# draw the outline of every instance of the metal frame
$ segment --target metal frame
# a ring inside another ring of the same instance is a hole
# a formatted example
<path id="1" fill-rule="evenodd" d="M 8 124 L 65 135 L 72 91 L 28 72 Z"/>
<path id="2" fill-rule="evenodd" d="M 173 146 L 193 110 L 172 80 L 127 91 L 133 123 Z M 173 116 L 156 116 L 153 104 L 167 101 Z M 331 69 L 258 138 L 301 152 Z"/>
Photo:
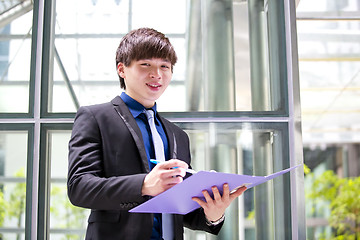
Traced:
<path id="1" fill-rule="evenodd" d="M 25 239 L 30 239 L 31 233 L 33 226 L 32 216 L 34 203 L 33 196 L 34 191 L 33 186 L 33 172 L 34 166 L 33 162 L 34 146 L 34 125 L 31 123 L 16 123 L 10 122 L 8 123 L 0 123 L 0 131 L 25 131 L 28 133 L 27 148 L 26 176 L 26 198 L 25 221 Z M 22 233 L 24 231 L 19 231 Z"/>
<path id="2" fill-rule="evenodd" d="M 289 119 L 289 140 L 290 152 L 289 154 L 291 167 L 303 163 L 303 157 L 301 129 L 300 95 L 297 45 L 296 14 L 296 7 L 294 1 L 284 0 L 285 14 L 285 23 L 286 45 L 288 84 Z M 304 183 L 304 175 L 303 168 L 298 168 L 295 172 L 291 174 L 291 188 L 292 210 L 292 237 L 294 240 L 301 239 L 299 240 L 306 239 L 305 208 Z"/>
<path id="3" fill-rule="evenodd" d="M 29 132 L 29 152 L 27 182 L 27 199 L 26 220 L 25 239 L 49 239 L 48 213 L 50 178 L 50 164 L 47 154 L 47 136 L 48 130 L 54 130 L 58 129 L 67 130 L 71 129 L 72 124 L 75 113 L 52 113 L 48 111 L 49 78 L 51 78 L 54 58 L 54 34 L 55 0 L 34 0 L 33 16 L 31 70 L 29 90 L 29 113 L 0 114 L 0 126 L 8 126 L 19 131 L 24 125 Z M 214 122 L 223 123 L 263 123 L 271 125 L 283 124 L 287 123 L 289 139 L 289 155 L 290 167 L 302 162 L 302 145 L 300 121 L 300 105 L 296 31 L 295 2 L 290 0 L 284 0 L 284 5 L 286 52 L 286 82 L 281 87 L 287 102 L 279 111 L 249 111 L 245 112 L 227 111 L 201 112 L 166 112 L 161 115 L 176 123 L 210 123 Z M 291 175 L 291 200 L 292 206 L 291 213 L 292 239 L 306 239 L 305 222 L 303 178 L 303 170 L 299 169 Z M 130 30 L 132 26 L 131 21 L 132 17 L 130 13 L 128 26 Z M 133 1 L 129 0 L 129 10 L 132 6 Z"/>

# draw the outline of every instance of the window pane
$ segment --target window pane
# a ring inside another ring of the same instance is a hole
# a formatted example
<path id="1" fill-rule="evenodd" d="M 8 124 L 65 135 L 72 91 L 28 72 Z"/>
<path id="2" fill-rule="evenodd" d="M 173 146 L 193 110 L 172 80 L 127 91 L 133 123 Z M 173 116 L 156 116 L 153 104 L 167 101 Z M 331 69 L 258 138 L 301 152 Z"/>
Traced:
<path id="1" fill-rule="evenodd" d="M 76 207 L 71 204 L 68 199 L 67 194 L 66 180 L 67 176 L 67 169 L 68 163 L 67 159 L 68 151 L 68 143 L 71 133 L 70 131 L 58 131 L 52 130 L 48 132 L 49 142 L 49 156 L 51 163 L 51 176 L 50 199 L 50 239 L 84 239 L 84 235 L 87 222 L 88 210 Z"/>
<path id="2" fill-rule="evenodd" d="M 264 176 L 289 167 L 287 127 L 287 123 L 227 123 L 212 122 L 208 123 L 176 123 L 187 132 L 190 138 L 192 158 L 192 167 L 196 170 L 213 170 L 231 173 Z M 244 235 L 248 239 L 252 239 L 255 233 L 263 232 L 263 234 L 267 234 L 264 229 L 290 229 L 291 208 L 289 192 L 289 175 L 285 175 L 267 183 L 249 190 L 227 210 L 228 223 L 221 233 L 227 239 L 232 239 L 239 233 Z M 67 164 L 68 144 L 71 132 L 67 131 L 49 130 L 48 134 L 49 140 L 49 155 L 51 163 L 50 228 L 52 239 L 56 239 L 62 236 L 72 236 L 76 239 L 82 239 L 85 231 L 88 211 L 71 205 L 67 198 L 66 189 Z M 187 239 L 196 239 L 197 235 L 201 236 L 205 233 L 198 233 L 186 230 Z M 267 221 L 263 221 L 264 204 L 268 214 Z M 277 230 L 277 234 L 286 234 Z M 259 204 L 260 199 L 267 199 Z M 278 222 L 282 222 L 281 227 Z"/>
<path id="3" fill-rule="evenodd" d="M 357 99 L 360 93 L 360 62 L 359 53 L 360 49 L 359 34 L 359 21 L 327 21 L 319 20 L 317 21 L 298 21 L 299 55 L 299 67 L 301 78 L 301 94 L 302 114 L 304 137 L 304 142 L 350 142 L 359 141 L 359 128 L 360 115 L 358 102 L 353 99 Z"/>
<path id="4" fill-rule="evenodd" d="M 81 106 L 109 101 L 121 92 L 115 64 L 115 52 L 120 39 L 128 30 L 128 1 L 95 1 L 79 0 L 77 1 L 65 0 L 56 2 L 55 46 L 57 55 L 54 64 L 54 76 L 49 85 L 49 97 L 48 112 L 75 112 L 79 102 Z M 70 93 L 73 89 L 74 94 Z"/>
<path id="5" fill-rule="evenodd" d="M 50 101 L 49 112 L 75 112 L 77 100 L 81 105 L 87 105 L 109 101 L 121 92 L 118 76 L 116 75 L 115 54 L 118 42 L 116 38 L 87 38 L 83 39 L 69 38 L 57 39 L 55 43 L 59 56 L 54 65 L 54 80 L 52 85 L 50 85 L 50 93 L 49 97 Z M 64 73 L 76 95 L 71 95 Z M 64 70 L 59 66 L 64 65 Z"/>
<path id="6" fill-rule="evenodd" d="M 342 218 L 346 218 L 354 212 L 350 204 L 344 204 L 338 200 L 356 199 L 352 194 L 356 195 L 357 190 L 344 187 L 350 180 L 355 182 L 360 172 L 359 164 L 360 118 L 358 99 L 360 92 L 360 70 L 359 16 L 360 2 L 356 0 L 339 1 L 333 0 L 323 0 L 319 1 L 301 0 L 297 9 L 297 21 L 299 56 L 299 69 L 301 84 L 301 101 L 304 150 L 304 161 L 308 168 L 308 172 L 305 176 L 304 182 L 306 202 L 306 213 L 307 239 L 331 239 L 344 237 L 348 239 L 354 238 L 353 233 L 350 229 L 353 223 Z M 331 192 L 336 192 L 336 196 L 332 196 Z M 320 191 L 325 188 L 325 193 Z M 343 197 L 345 193 L 347 197 Z"/>
<path id="7" fill-rule="evenodd" d="M 144 23 L 148 27 L 154 28 L 161 32 L 173 34 L 176 33 L 180 34 L 184 34 L 186 29 L 186 1 L 180 0 L 172 0 L 171 3 L 166 0 L 134 0 L 132 4 L 132 28 L 137 28 L 144 27 Z"/>
<path id="8" fill-rule="evenodd" d="M 26 177 L 28 133 L 23 131 L 0 131 L 0 212 L 3 212 L 0 216 L 0 227 L 1 229 L 0 234 L 7 239 L 5 236 L 15 236 L 22 239 L 25 226 L 25 216 L 26 194 Z"/>
<path id="9" fill-rule="evenodd" d="M 31 43 L 32 11 L 29 11 L 28 3 L 25 3 L 14 8 L 15 13 L 20 15 L 8 24 L 3 27 L 1 24 L 7 20 L 5 17 L 0 24 L 0 32 L 2 36 L 0 40 L 0 113 L 24 113 L 28 112 L 29 106 L 29 83 L 30 69 Z"/>
<path id="10" fill-rule="evenodd" d="M 298 6 L 297 11 L 306 12 L 317 12 L 321 13 L 328 12 L 332 12 L 337 15 L 341 16 L 344 12 L 354 12 L 358 11 L 359 4 L 358 0 L 348 0 L 344 1 L 332 0 L 325 0 L 313 1 L 305 0 L 300 2 Z"/>
<path id="11" fill-rule="evenodd" d="M 127 26 L 128 22 L 128 1 L 124 0 L 105 1 L 91 0 L 58 0 L 56 3 L 56 34 L 62 35 L 65 34 L 97 34 L 120 33 L 126 32 L 128 30 Z M 97 49 L 95 47 L 91 50 Z"/>
<path id="12" fill-rule="evenodd" d="M 279 38 L 284 42 L 282 15 L 272 10 L 279 8 L 277 4 L 271 5 L 258 4 L 259 8 L 251 8 L 246 1 L 190 1 L 176 0 L 169 4 L 165 0 L 146 1 L 142 0 L 104 1 L 77 1 L 69 12 L 69 6 L 73 6 L 73 1 L 57 1 L 56 37 L 55 44 L 58 55 L 54 65 L 54 78 L 50 83 L 48 112 L 75 112 L 78 106 L 107 102 L 122 92 L 120 88 L 115 66 L 115 51 L 122 37 L 130 29 L 141 27 L 151 27 L 163 32 L 169 37 L 178 55 L 178 62 L 174 68 L 173 79 L 164 95 L 158 100 L 159 111 L 178 111 L 285 111 L 286 104 L 282 86 L 286 86 L 286 69 L 268 63 L 270 58 L 272 62 L 286 61 L 282 46 L 278 51 Z M 119 23 L 114 27 L 108 28 L 110 22 Z M 250 16 L 254 19 L 255 24 L 249 25 Z M 168 18 L 163 14 L 172 14 Z"/>
<path id="13" fill-rule="evenodd" d="M 177 123 L 181 128 L 185 129 L 190 138 L 192 161 L 192 167 L 196 170 L 215 170 L 221 172 L 240 174 L 264 176 L 289 167 L 288 150 L 287 124 L 240 123 Z M 255 239 L 255 233 L 262 236 L 268 235 L 271 229 L 278 229 L 271 234 L 277 239 L 284 235 L 286 240 L 291 238 L 291 202 L 289 194 L 290 189 L 289 174 L 287 174 L 267 183 L 255 187 L 246 191 L 243 197 L 241 197 L 227 209 L 226 215 L 227 221 L 226 225 L 221 232 L 221 239 L 238 239 L 239 234 L 241 235 L 240 239 Z M 196 239 L 197 232 L 187 231 L 188 236 L 195 236 L 188 239 Z M 203 234 L 199 232 L 199 237 Z M 264 239 L 273 239 L 265 237 Z"/>

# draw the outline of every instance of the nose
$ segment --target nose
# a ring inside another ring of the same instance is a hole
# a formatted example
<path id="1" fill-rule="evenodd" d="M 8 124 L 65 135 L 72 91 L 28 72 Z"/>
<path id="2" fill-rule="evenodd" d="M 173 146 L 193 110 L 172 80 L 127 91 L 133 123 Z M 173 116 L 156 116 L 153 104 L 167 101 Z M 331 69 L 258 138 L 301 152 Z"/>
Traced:
<path id="1" fill-rule="evenodd" d="M 159 79 L 161 78 L 160 69 L 158 68 L 153 68 L 150 72 L 150 77 L 155 79 Z"/>

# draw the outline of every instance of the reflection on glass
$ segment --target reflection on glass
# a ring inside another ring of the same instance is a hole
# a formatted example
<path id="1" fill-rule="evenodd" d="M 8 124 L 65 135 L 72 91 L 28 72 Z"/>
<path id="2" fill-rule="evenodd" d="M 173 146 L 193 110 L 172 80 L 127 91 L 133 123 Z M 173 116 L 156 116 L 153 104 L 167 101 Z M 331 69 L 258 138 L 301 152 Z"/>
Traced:
<path id="1" fill-rule="evenodd" d="M 49 159 L 51 162 L 51 176 L 50 199 L 50 238 L 53 239 L 83 239 L 84 237 L 88 214 L 88 210 L 73 206 L 69 201 L 67 195 L 66 180 L 67 174 L 67 170 L 68 140 L 69 142 L 71 132 L 63 130 L 63 131 L 48 131 L 49 143 Z"/>
<path id="2" fill-rule="evenodd" d="M 56 33 L 61 35 L 65 34 L 109 34 L 126 32 L 128 30 L 127 25 L 128 18 L 129 0 L 98 1 L 80 0 L 75 1 L 69 0 L 58 0 L 56 3 L 56 16 L 57 20 L 56 27 Z M 95 46 L 92 50 L 96 50 Z"/>
<path id="3" fill-rule="evenodd" d="M 0 113 L 24 113 L 28 112 L 29 106 L 29 85 L 30 67 L 31 45 L 31 34 L 32 12 L 26 7 L 28 3 L 24 3 L 21 8 L 14 8 L 13 11 L 16 11 L 16 18 L 9 23 L 8 20 L 12 16 L 1 18 L 0 25 L 0 32 L 1 36 L 0 43 Z M 2 9 L 1 11 L 9 10 L 7 9 Z M 11 3 L 7 4 L 10 8 Z"/>
<path id="4" fill-rule="evenodd" d="M 28 136 L 27 132 L 17 131 L 0 131 L 0 213 L 0 228 L 4 229 L 4 232 L 0 231 L 0 235 L 3 239 L 7 239 L 6 236 L 14 236 L 19 237 L 23 236 L 25 225 L 26 186 L 26 175 L 27 153 L 27 146 Z"/>
<path id="5" fill-rule="evenodd" d="M 213 170 L 230 173 L 265 176 L 272 173 L 289 167 L 287 135 L 287 124 L 243 123 L 211 123 L 179 123 L 177 124 L 189 134 L 190 139 L 192 158 L 192 167 L 196 170 Z M 265 239 L 279 239 L 279 236 L 286 236 L 285 239 L 291 239 L 291 200 L 288 194 L 290 190 L 290 176 L 286 175 L 269 182 L 248 190 L 244 195 L 231 205 L 226 214 L 227 221 L 219 236 L 223 239 L 238 239 L 238 236 L 243 236 L 239 239 L 255 239 L 255 235 L 260 236 L 270 235 L 273 237 Z M 186 231 L 190 239 L 197 239 L 197 232 Z"/>
<path id="6" fill-rule="evenodd" d="M 360 91 L 360 57 L 359 59 L 360 43 L 358 38 L 359 25 L 357 21 L 344 21 L 346 20 L 330 21 L 323 20 L 311 21 L 298 21 L 299 55 L 299 67 L 301 78 L 301 96 L 302 114 L 304 137 L 305 142 L 312 142 L 316 141 L 333 143 L 334 141 L 347 142 L 358 141 L 360 138 L 354 133 L 359 131 L 359 125 L 355 123 L 360 122 L 360 117 L 358 104 L 354 99 L 358 98 Z"/>
<path id="7" fill-rule="evenodd" d="M 137 28 L 144 27 L 144 23 L 148 27 L 154 28 L 161 32 L 172 34 L 184 34 L 186 29 L 186 8 L 187 6 L 186 1 L 180 0 L 172 0 L 170 4 L 168 0 L 137 0 L 132 2 L 132 11 L 131 15 L 132 21 L 132 28 Z"/>
<path id="8" fill-rule="evenodd" d="M 173 80 L 168 89 L 169 93 L 158 101 L 165 103 L 160 107 L 165 111 L 171 109 L 171 111 L 183 111 L 185 107 L 184 97 L 185 93 L 184 84 L 185 60 L 185 21 L 177 21 L 173 23 L 164 20 L 164 13 L 169 13 L 173 19 L 175 14 L 179 15 L 176 19 L 185 18 L 186 1 L 178 0 L 170 4 L 162 4 L 166 1 L 155 1 L 163 6 L 160 10 L 153 1 L 132 1 L 77 1 L 74 6 L 73 1 L 59 1 L 56 5 L 57 18 L 55 23 L 56 35 L 55 46 L 58 55 L 54 65 L 54 75 L 49 87 L 49 112 L 76 112 L 78 105 L 87 105 L 105 102 L 109 101 L 121 93 L 120 87 L 115 64 L 115 52 L 122 37 L 131 29 L 139 27 L 153 27 L 166 33 L 177 51 L 179 59 L 174 71 Z M 176 98 L 177 104 L 169 105 L 168 96 L 172 96 L 172 104 Z M 151 18 L 144 17 L 144 8 L 147 13 L 151 12 Z M 161 14 L 156 14 L 156 11 L 161 11 Z M 69 12 L 70 4 L 72 6 Z"/>
<path id="9" fill-rule="evenodd" d="M 114 1 L 78 1 L 69 13 L 69 6 L 74 4 L 70 1 L 59 1 L 56 7 L 57 14 L 55 47 L 58 53 L 57 60 L 54 65 L 54 79 L 50 80 L 49 101 L 48 112 L 74 112 L 79 105 L 87 105 L 109 101 L 121 92 L 114 62 L 116 48 L 122 36 L 132 29 L 140 27 L 152 27 L 165 33 L 170 39 L 178 55 L 179 62 L 174 67 L 173 79 L 166 94 L 158 101 L 159 111 L 271 111 L 284 110 L 285 106 L 282 87 L 287 72 L 277 63 L 286 61 L 282 48 L 278 49 L 279 42 L 284 41 L 282 14 L 274 10 L 279 8 L 278 3 L 266 5 L 260 1 L 255 7 L 249 6 L 247 1 L 189 1 L 177 0 L 167 5 L 164 0 L 148 1 Z M 118 23 L 114 28 L 111 22 Z M 158 8 L 156 4 L 161 4 L 162 8 Z M 269 64 L 269 59 L 276 64 Z M 168 19 L 163 15 L 169 14 Z M 146 16 L 151 12 L 151 17 Z M 101 25 L 101 30 L 96 28 Z M 251 25 L 248 19 L 252 19 Z"/>
<path id="10" fill-rule="evenodd" d="M 344 1 L 332 0 L 316 1 L 316 2 L 309 0 L 302 0 L 304 1 L 299 1 L 299 4 L 297 10 L 303 12 L 315 12 L 319 14 L 325 13 L 327 12 L 331 12 L 339 16 L 340 16 L 347 12 L 357 12 L 359 7 L 359 3 L 358 0 L 348 0 Z"/>
<path id="11" fill-rule="evenodd" d="M 77 110 L 76 101 L 83 105 L 88 105 L 108 101 L 120 93 L 120 87 L 118 78 L 116 74 L 115 59 L 115 53 L 118 43 L 117 38 L 88 38 L 86 39 L 56 39 L 55 43 L 58 56 L 57 60 L 54 65 L 54 79 L 50 87 L 50 92 L 49 99 L 51 99 L 49 107 L 49 112 L 74 112 Z M 76 95 L 72 95 L 69 89 L 69 85 L 73 90 Z"/>
<path id="12" fill-rule="evenodd" d="M 330 216 L 336 216 L 330 206 L 334 206 L 329 199 L 325 200 L 318 197 L 314 199 L 314 182 L 326 179 L 324 173 L 329 170 L 337 174 L 345 183 L 347 177 L 359 177 L 358 156 L 358 145 L 360 141 L 359 126 L 360 119 L 358 99 L 360 94 L 360 70 L 359 14 L 360 6 L 358 0 L 350 0 L 344 1 L 330 0 L 322 1 L 300 0 L 297 10 L 297 23 L 299 58 L 299 69 L 301 84 L 301 100 L 304 153 L 304 161 L 310 172 L 305 175 L 304 183 L 306 200 L 306 221 L 307 225 L 306 238 L 310 240 L 315 239 L 326 239 L 341 238 L 345 231 L 341 231 L 331 223 Z M 350 240 L 353 236 L 348 235 L 344 237 Z"/>
<path id="13" fill-rule="evenodd" d="M 258 175 L 266 175 L 289 167 L 287 135 L 287 123 L 222 123 L 218 122 L 202 123 L 183 123 L 176 123 L 187 132 L 190 138 L 192 159 L 192 167 L 196 170 L 213 170 L 237 174 Z M 249 190 L 226 211 L 227 222 L 220 234 L 224 239 L 236 239 L 240 235 L 245 237 L 241 239 L 254 239 L 255 234 L 266 233 L 265 229 L 270 229 L 275 237 L 282 234 L 290 238 L 291 232 L 290 220 L 291 218 L 289 188 L 289 176 L 284 176 Z M 85 231 L 88 211 L 71 205 L 67 198 L 66 189 L 67 161 L 68 143 L 71 132 L 50 130 L 48 134 L 49 140 L 49 156 L 51 163 L 50 232 L 52 237 L 71 236 L 81 240 Z M 265 200 L 266 210 L 272 213 L 267 218 L 266 225 L 263 221 L 264 211 L 257 202 Z M 186 230 L 186 238 L 190 240 L 205 234 Z M 284 229 L 284 231 L 274 231 L 274 229 Z"/>

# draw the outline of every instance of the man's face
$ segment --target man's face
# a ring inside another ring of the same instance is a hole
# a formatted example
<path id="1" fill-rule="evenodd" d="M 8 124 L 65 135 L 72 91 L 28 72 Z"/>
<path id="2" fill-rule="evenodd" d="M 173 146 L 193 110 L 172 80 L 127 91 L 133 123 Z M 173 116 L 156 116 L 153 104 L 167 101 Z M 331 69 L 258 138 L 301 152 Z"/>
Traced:
<path id="1" fill-rule="evenodd" d="M 123 63 L 119 63 L 117 69 L 120 76 L 124 78 L 126 88 L 125 92 L 131 97 L 136 100 L 143 105 L 148 108 L 153 106 L 155 102 L 163 93 L 169 84 L 171 80 L 172 76 L 171 63 L 165 59 L 155 58 L 150 59 L 145 59 L 136 61 L 132 61 L 130 65 L 127 68 Z"/>

